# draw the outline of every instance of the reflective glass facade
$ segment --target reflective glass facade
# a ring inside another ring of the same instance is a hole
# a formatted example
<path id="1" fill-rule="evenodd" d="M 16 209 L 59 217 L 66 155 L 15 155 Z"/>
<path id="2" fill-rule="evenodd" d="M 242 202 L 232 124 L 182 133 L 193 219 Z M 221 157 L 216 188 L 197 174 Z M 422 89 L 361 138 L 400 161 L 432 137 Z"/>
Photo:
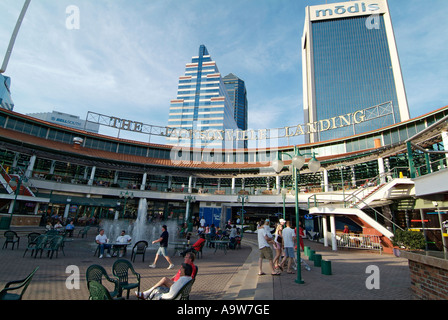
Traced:
<path id="1" fill-rule="evenodd" d="M 383 16 L 379 16 L 379 29 L 366 29 L 366 18 L 362 17 L 338 19 L 314 22 L 312 24 L 314 63 L 314 73 L 316 98 L 317 120 L 327 119 L 391 101 L 394 107 L 398 106 L 397 96 L 390 55 L 384 24 Z M 351 126 L 320 132 L 320 141 L 327 140 L 339 137 L 349 136 L 357 133 L 369 131 L 401 121 L 399 111 L 395 107 L 394 114 L 392 114 Z"/>
<path id="2" fill-rule="evenodd" d="M 409 119 L 409 111 L 388 5 L 386 0 L 366 0 L 362 2 L 343 2 L 307 7 L 302 48 L 305 122 L 322 127 L 306 136 L 306 142 L 313 142 L 331 140 L 371 131 Z M 361 121 L 352 121 L 347 126 L 337 122 L 343 117 L 349 119 L 358 110 L 366 117 Z M 327 124 L 323 130 L 323 123 Z"/>
<path id="3" fill-rule="evenodd" d="M 0 74 L 0 108 L 3 108 L 9 110 L 13 110 L 14 106 L 14 104 L 11 97 L 10 88 L 11 82 L 9 77 L 4 76 Z"/>
<path id="4" fill-rule="evenodd" d="M 201 45 L 199 49 L 199 55 L 192 58 L 192 61 L 186 65 L 185 75 L 180 77 L 179 80 L 177 99 L 171 101 L 169 117 L 168 123 L 168 127 L 180 130 L 192 131 L 190 130 L 206 132 L 213 130 L 223 131 L 228 129 L 235 130 L 237 127 L 234 117 L 234 109 L 230 101 L 220 73 L 215 62 L 212 59 L 204 45 Z M 188 146 L 200 148 L 224 148 L 224 141 L 201 139 L 197 139 L 194 135 L 190 135 L 190 138 L 180 139 L 168 138 L 167 142 L 169 145 Z"/>

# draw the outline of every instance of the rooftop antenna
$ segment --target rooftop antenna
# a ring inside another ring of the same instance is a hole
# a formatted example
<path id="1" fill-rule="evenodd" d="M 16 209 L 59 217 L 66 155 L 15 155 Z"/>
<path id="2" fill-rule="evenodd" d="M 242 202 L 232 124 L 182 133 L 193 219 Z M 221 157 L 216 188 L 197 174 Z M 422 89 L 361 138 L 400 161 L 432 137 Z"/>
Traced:
<path id="1" fill-rule="evenodd" d="M 5 72 L 12 52 L 15 41 L 27 9 L 31 0 L 25 0 L 25 2 L 22 9 L 18 19 L 12 35 L 4 58 L 3 63 L 0 69 L 0 74 L 4 73 Z"/>

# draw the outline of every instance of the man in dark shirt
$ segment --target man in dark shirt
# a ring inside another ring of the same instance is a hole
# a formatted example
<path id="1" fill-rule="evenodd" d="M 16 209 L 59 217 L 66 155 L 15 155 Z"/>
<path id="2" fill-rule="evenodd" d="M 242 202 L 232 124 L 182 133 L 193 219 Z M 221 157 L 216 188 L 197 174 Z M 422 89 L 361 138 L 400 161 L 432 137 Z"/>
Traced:
<path id="1" fill-rule="evenodd" d="M 159 243 L 160 243 L 160 246 L 156 254 L 153 264 L 149 265 L 150 268 L 155 268 L 159 255 L 163 255 L 169 264 L 169 265 L 168 269 L 172 269 L 174 266 L 170 258 L 167 254 L 167 250 L 169 234 L 167 230 L 167 226 L 163 224 L 162 229 L 162 233 L 159 239 L 152 241 L 152 244 Z"/>

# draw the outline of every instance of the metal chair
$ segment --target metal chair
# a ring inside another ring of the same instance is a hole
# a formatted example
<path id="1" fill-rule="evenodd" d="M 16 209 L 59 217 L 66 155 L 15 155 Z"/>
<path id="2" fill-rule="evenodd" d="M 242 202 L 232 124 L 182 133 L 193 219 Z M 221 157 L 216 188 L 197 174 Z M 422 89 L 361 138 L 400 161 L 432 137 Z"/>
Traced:
<path id="1" fill-rule="evenodd" d="M 34 254 L 34 258 L 36 258 L 39 251 L 41 252 L 41 256 L 42 254 L 42 253 L 47 244 L 48 238 L 49 237 L 45 234 L 41 234 L 36 240 L 36 245 L 33 250 L 31 255 L 33 256 L 33 252 Z"/>
<path id="2" fill-rule="evenodd" d="M 172 300 L 189 300 L 189 296 L 193 285 L 195 281 L 195 279 L 192 279 L 183 286 L 182 288 Z"/>
<path id="3" fill-rule="evenodd" d="M 112 271 L 114 276 L 118 278 L 119 284 L 119 292 L 118 297 L 122 297 L 122 291 L 127 289 L 127 299 L 129 299 L 129 294 L 131 289 L 138 288 L 137 292 L 140 291 L 140 278 L 141 280 L 140 274 L 135 271 L 133 267 L 131 262 L 125 259 L 119 259 L 115 261 L 112 267 Z M 137 281 L 133 283 L 129 283 L 129 271 L 136 277 Z"/>
<path id="4" fill-rule="evenodd" d="M 135 262 L 135 259 L 136 255 L 142 255 L 142 260 L 144 263 L 144 259 L 147 247 L 149 246 L 148 242 L 144 240 L 143 240 L 136 242 L 132 249 L 131 258 L 132 262 Z"/>
<path id="5" fill-rule="evenodd" d="M 20 238 L 17 234 L 16 232 L 9 230 L 7 231 L 5 231 L 4 235 L 6 239 L 5 238 L 5 242 L 2 248 L 3 249 L 7 248 L 9 242 L 10 243 L 12 244 L 12 250 L 14 250 L 14 245 L 17 244 L 17 249 L 19 246 Z"/>
<path id="6" fill-rule="evenodd" d="M 21 280 L 17 280 L 8 282 L 5 286 L 0 292 L 0 300 L 22 300 L 22 298 L 30 283 L 34 275 L 39 268 L 39 266 L 37 266 L 25 279 Z M 8 291 L 12 291 L 19 290 L 21 289 L 20 293 L 11 293 Z M 15 285 L 16 286 L 11 286 L 11 285 Z"/>
<path id="7" fill-rule="evenodd" d="M 119 283 L 118 279 L 114 279 L 108 276 L 107 271 L 101 266 L 96 264 L 89 266 L 86 272 L 86 274 L 87 286 L 90 292 L 90 282 L 93 281 L 100 282 L 98 283 L 103 284 L 103 278 L 107 281 L 113 285 L 113 291 L 108 291 L 109 295 L 113 298 L 117 296 L 118 296 L 120 290 L 119 289 Z"/>
<path id="8" fill-rule="evenodd" d="M 43 250 L 47 251 L 47 257 L 51 257 L 49 258 L 52 259 L 55 252 L 56 252 L 56 257 L 58 257 L 58 252 L 62 245 L 64 237 L 62 236 L 54 236 L 50 241 L 47 246 L 43 247 L 40 251 L 41 251 L 41 255 L 39 256 L 43 256 L 42 255 Z"/>

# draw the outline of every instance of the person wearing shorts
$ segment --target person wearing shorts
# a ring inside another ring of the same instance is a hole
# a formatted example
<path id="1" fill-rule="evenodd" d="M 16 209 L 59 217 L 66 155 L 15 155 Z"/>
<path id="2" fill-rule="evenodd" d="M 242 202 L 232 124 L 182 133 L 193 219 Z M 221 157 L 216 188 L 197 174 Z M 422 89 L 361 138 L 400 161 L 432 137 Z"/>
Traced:
<path id="1" fill-rule="evenodd" d="M 167 251 L 169 234 L 167 230 L 167 226 L 163 224 L 162 229 L 162 233 L 159 239 L 152 241 L 152 244 L 159 243 L 160 243 L 160 246 L 156 254 L 153 264 L 149 265 L 150 268 L 155 268 L 159 255 L 163 255 L 169 264 L 169 267 L 166 269 L 171 269 L 175 266 L 174 265 L 171 261 L 170 257 L 167 255 Z"/>
<path id="2" fill-rule="evenodd" d="M 294 229 L 291 228 L 291 222 L 287 220 L 286 224 L 286 228 L 283 229 L 282 233 L 285 256 L 281 264 L 282 268 L 287 260 L 288 262 L 287 269 L 287 273 L 291 273 L 290 274 L 294 273 L 291 269 L 291 264 L 294 258 L 294 253 L 295 233 Z"/>
<path id="3" fill-rule="evenodd" d="M 263 223 L 259 223 L 257 232 L 258 234 L 258 243 L 260 252 L 259 263 L 259 271 L 258 275 L 265 275 L 265 274 L 262 269 L 263 262 L 264 258 L 268 260 L 271 268 L 271 275 L 280 275 L 280 273 L 276 272 L 274 268 L 273 261 L 273 257 L 272 250 L 269 244 L 269 242 L 273 241 L 271 237 L 268 236 L 266 230 L 263 225 Z"/>

